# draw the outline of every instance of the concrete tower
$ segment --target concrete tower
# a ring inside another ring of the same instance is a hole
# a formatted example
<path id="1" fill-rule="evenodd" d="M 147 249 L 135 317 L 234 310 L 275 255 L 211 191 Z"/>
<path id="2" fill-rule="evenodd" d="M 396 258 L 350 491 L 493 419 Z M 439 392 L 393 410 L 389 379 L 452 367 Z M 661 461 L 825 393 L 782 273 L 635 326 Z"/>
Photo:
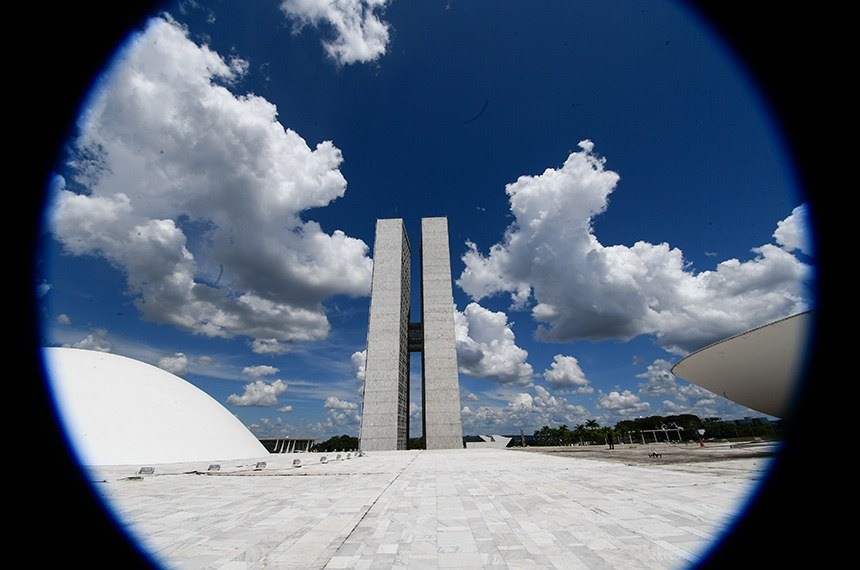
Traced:
<path id="1" fill-rule="evenodd" d="M 411 280 L 410 275 L 410 245 L 401 219 L 377 220 L 365 373 L 365 383 L 360 436 L 360 448 L 365 451 L 406 449 L 409 436 L 409 352 L 422 353 L 422 381 L 423 435 L 427 449 L 458 449 L 463 447 L 457 361 L 454 330 L 454 310 L 447 225 L 447 218 L 422 218 L 421 263 L 422 321 L 410 323 Z"/>
<path id="2" fill-rule="evenodd" d="M 407 342 L 410 315 L 411 275 L 411 248 L 401 219 L 380 219 L 376 225 L 370 310 L 366 354 L 364 393 L 360 435 L 360 449 L 367 451 L 390 450 L 406 450 L 409 437 L 409 353 Z"/>
<path id="3" fill-rule="evenodd" d="M 422 392 L 423 430 L 426 449 L 455 449 L 463 447 L 460 404 L 458 366 L 455 341 L 454 312 L 447 219 L 442 217 L 422 218 L 421 261 L 423 346 L 422 355 Z"/>

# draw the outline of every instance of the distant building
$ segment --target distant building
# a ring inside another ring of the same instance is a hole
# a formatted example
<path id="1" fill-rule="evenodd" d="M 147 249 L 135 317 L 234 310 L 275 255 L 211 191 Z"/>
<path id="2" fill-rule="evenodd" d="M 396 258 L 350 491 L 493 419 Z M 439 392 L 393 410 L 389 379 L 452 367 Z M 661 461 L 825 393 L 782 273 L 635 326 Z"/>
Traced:
<path id="1" fill-rule="evenodd" d="M 768 425 L 772 423 L 769 418 L 763 417 L 750 417 L 748 416 L 741 419 L 734 420 L 734 423 L 738 425 L 750 426 L 763 425 Z"/>
<path id="2" fill-rule="evenodd" d="M 499 435 L 485 436 L 487 435 L 480 435 L 479 437 L 482 441 L 466 441 L 466 447 L 470 449 L 473 448 L 490 448 L 501 449 L 506 448 L 513 438 Z"/>
<path id="3" fill-rule="evenodd" d="M 290 438 L 285 437 L 281 438 L 259 438 L 262 445 L 271 453 L 279 454 L 280 453 L 291 453 L 308 452 L 316 443 L 316 439 L 296 438 Z"/>

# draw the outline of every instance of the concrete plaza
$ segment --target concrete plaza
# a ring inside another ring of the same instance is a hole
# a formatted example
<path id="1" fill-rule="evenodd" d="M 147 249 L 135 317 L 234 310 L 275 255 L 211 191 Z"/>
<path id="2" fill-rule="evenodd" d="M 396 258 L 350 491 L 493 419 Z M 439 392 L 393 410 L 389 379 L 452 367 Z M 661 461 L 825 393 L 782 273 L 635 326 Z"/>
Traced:
<path id="1" fill-rule="evenodd" d="M 700 447 L 694 444 L 616 445 L 614 451 L 601 447 L 545 448 L 540 450 L 486 449 L 375 452 L 366 454 L 328 453 L 273 454 L 255 460 L 213 461 L 209 463 L 91 467 L 88 478 L 128 532 L 161 568 L 246 570 L 268 568 L 304 570 L 345 568 L 568 569 L 674 569 L 695 566 L 727 532 L 766 478 L 776 449 L 766 444 L 739 446 L 726 443 Z M 141 467 L 152 467 L 151 473 L 140 474 Z"/>

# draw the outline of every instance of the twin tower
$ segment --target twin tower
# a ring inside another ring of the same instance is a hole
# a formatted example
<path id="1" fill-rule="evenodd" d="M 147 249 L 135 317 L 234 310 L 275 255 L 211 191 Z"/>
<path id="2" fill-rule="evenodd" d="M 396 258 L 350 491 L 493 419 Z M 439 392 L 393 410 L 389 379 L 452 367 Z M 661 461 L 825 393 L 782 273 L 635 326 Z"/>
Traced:
<path id="1" fill-rule="evenodd" d="M 447 219 L 443 217 L 421 219 L 420 271 L 421 287 L 421 322 L 410 322 L 411 288 L 411 249 L 402 219 L 377 219 L 373 259 L 373 272 L 367 342 L 364 391 L 360 433 L 360 447 L 363 451 L 406 450 L 409 438 L 410 353 L 419 351 L 422 356 L 422 399 L 424 448 L 429 449 L 459 449 L 464 447 L 461 420 L 457 356 L 455 342 L 454 311 Z"/>

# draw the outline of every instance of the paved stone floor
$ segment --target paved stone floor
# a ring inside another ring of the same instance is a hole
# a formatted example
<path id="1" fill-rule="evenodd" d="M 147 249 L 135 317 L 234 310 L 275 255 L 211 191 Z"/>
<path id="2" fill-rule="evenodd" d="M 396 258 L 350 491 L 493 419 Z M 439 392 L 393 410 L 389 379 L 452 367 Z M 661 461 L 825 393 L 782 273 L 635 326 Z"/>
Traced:
<path id="1" fill-rule="evenodd" d="M 686 445 L 659 444 L 590 448 L 556 448 L 533 452 L 511 449 L 379 452 L 362 455 L 312 453 L 271 455 L 254 460 L 220 461 L 217 471 L 208 464 L 153 465 L 151 473 L 138 474 L 141 466 L 113 466 L 90 469 L 90 480 L 123 526 L 160 567 L 167 569 L 324 569 L 347 568 L 568 569 L 671 569 L 692 567 L 724 535 L 766 476 L 774 449 L 768 446 Z M 660 451 L 663 457 L 649 458 L 651 451 Z"/>

